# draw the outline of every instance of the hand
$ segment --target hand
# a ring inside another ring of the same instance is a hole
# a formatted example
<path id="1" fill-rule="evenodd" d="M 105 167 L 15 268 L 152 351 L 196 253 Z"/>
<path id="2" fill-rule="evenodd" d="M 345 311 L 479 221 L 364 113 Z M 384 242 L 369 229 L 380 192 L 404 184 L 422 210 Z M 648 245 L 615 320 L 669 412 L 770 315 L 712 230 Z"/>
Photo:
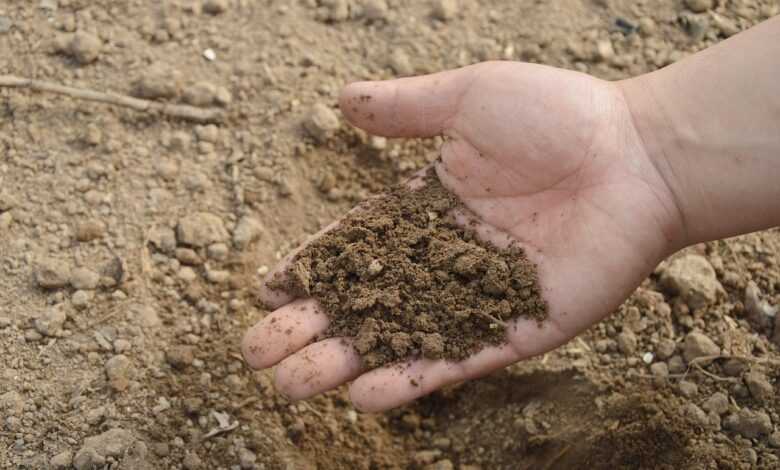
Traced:
<path id="1" fill-rule="evenodd" d="M 276 371 L 276 388 L 292 399 L 302 399 L 351 381 L 350 396 L 356 407 L 369 411 L 380 411 L 400 405 L 452 383 L 481 376 L 509 364 L 557 348 L 614 310 L 667 255 L 681 246 L 682 221 L 673 195 L 646 151 L 619 83 L 610 83 L 578 73 L 530 64 L 486 63 L 434 75 L 389 81 L 353 83 L 344 89 L 340 101 L 343 114 L 357 126 L 375 134 L 391 137 L 446 137 L 436 169 L 439 178 L 483 221 L 477 231 L 500 246 L 517 239 L 538 267 L 542 292 L 549 305 L 549 319 L 540 326 L 533 320 L 518 319 L 508 329 L 506 346 L 488 348 L 460 363 L 417 359 L 409 368 L 386 367 L 365 372 L 349 341 L 335 338 L 308 343 L 327 328 L 328 318 L 311 299 L 294 300 L 281 293 L 265 289 L 264 299 L 277 310 L 252 327 L 244 339 L 243 352 L 253 368 L 267 368 L 281 361 Z"/>

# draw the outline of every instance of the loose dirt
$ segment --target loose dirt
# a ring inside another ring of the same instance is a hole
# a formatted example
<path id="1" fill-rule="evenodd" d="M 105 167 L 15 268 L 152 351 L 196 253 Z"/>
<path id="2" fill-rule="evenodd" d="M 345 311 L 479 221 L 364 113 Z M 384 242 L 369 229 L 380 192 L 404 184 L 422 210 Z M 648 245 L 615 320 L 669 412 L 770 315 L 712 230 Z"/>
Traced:
<path id="1" fill-rule="evenodd" d="M 291 260 L 289 268 L 270 284 L 271 288 L 281 289 L 300 297 L 314 297 L 332 319 L 326 337 L 355 337 L 354 345 L 368 367 L 372 368 L 411 357 L 459 360 L 464 359 L 487 345 L 496 345 L 504 342 L 507 321 L 523 315 L 541 321 L 546 317 L 546 304 L 541 298 L 535 267 L 517 245 L 501 249 L 478 239 L 474 230 L 456 225 L 455 214 L 467 211 L 456 197 L 443 186 L 430 168 L 418 182 L 424 186 L 415 190 L 406 184 L 397 185 L 384 195 L 368 200 L 327 233 L 307 246 Z"/>
<path id="2" fill-rule="evenodd" d="M 437 157 L 440 140 L 374 139 L 346 124 L 336 105 L 340 88 L 349 81 L 427 73 L 494 59 L 530 61 L 579 71 L 614 80 L 654 71 L 780 12 L 777 0 L 698 1 L 562 0 L 553 2 L 508 0 L 304 0 L 289 2 L 262 0 L 4 0 L 0 2 L 0 73 L 176 104 L 214 107 L 226 117 L 220 124 L 203 126 L 154 114 L 18 89 L 0 89 L 0 469 L 63 469 L 394 469 L 433 470 L 673 468 L 774 469 L 780 465 L 779 330 L 772 314 L 780 302 L 780 231 L 773 230 L 693 247 L 659 267 L 617 311 L 567 345 L 484 378 L 442 390 L 401 409 L 381 414 L 358 414 L 343 388 L 293 404 L 273 390 L 273 371 L 253 372 L 244 365 L 238 348 L 245 329 L 268 314 L 255 297 L 264 273 L 300 242 L 359 203 L 405 179 Z M 718 350 L 719 357 L 704 362 L 699 355 Z"/>

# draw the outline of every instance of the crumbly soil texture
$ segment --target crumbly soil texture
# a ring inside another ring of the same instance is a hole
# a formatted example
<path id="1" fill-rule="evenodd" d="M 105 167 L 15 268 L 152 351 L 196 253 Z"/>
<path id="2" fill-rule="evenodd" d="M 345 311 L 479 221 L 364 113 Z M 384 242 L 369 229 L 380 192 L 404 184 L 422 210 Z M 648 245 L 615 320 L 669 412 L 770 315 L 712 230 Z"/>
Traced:
<path id="1" fill-rule="evenodd" d="M 522 249 L 515 245 L 502 249 L 478 239 L 473 229 L 455 224 L 455 213 L 467 211 L 455 195 L 444 188 L 433 170 L 429 168 L 422 179 L 423 187 L 415 189 L 406 184 L 399 184 L 386 194 L 369 200 L 353 211 L 333 229 L 308 245 L 291 260 L 289 268 L 270 285 L 298 296 L 312 297 L 319 301 L 331 319 L 326 337 L 354 337 L 354 346 L 367 366 L 372 368 L 411 357 L 461 360 L 487 346 L 505 342 L 507 322 L 520 316 L 543 320 L 547 313 L 546 303 L 541 297 L 535 266 L 526 257 Z"/>
<path id="2" fill-rule="evenodd" d="M 351 407 L 346 386 L 295 404 L 274 390 L 274 370 L 252 371 L 243 362 L 239 346 L 245 330 L 269 314 L 256 296 L 266 273 L 300 243 L 356 205 L 406 179 L 438 158 L 441 139 L 381 139 L 349 127 L 337 109 L 343 83 L 429 73 L 488 60 L 518 60 L 561 67 L 615 80 L 653 72 L 779 13 L 778 0 L 555 0 L 165 0 L 0 0 L 0 72 L 76 87 L 135 96 L 166 103 L 218 108 L 226 119 L 207 125 L 22 89 L 0 88 L 0 469 L 450 470 L 599 469 L 777 469 L 780 465 L 780 313 L 780 229 L 691 247 L 661 264 L 617 310 L 564 346 L 477 380 L 443 389 L 405 407 L 385 413 L 363 414 Z M 442 210 L 438 219 L 418 222 L 421 234 L 434 222 L 444 258 L 465 244 L 474 252 L 490 249 L 448 229 Z M 366 311 L 385 321 L 379 298 L 333 289 L 352 302 L 362 298 L 375 307 L 336 318 L 334 327 L 359 337 Z M 376 256 L 377 245 L 366 245 L 368 255 L 354 274 L 336 265 L 330 271 L 359 280 L 391 252 Z M 499 337 L 480 312 L 463 325 L 480 341 Z M 458 274 L 455 262 L 441 271 L 463 288 L 483 289 L 482 280 Z M 370 350 L 394 359 L 403 350 L 391 343 L 377 341 Z M 481 290 L 477 302 L 502 299 Z M 409 354 L 425 353 L 410 337 Z M 388 261 L 379 274 L 396 272 Z M 694 79 L 708 80 L 706 69 Z"/>

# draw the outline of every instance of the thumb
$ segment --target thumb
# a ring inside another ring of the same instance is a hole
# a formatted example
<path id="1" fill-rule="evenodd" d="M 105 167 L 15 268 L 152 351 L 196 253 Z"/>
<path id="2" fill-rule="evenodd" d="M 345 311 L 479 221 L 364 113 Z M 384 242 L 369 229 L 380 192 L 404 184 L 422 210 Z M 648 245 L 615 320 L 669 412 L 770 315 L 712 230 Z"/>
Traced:
<path id="1" fill-rule="evenodd" d="M 461 96 L 467 91 L 473 75 L 473 66 L 424 76 L 382 81 L 351 83 L 342 90 L 339 100 L 343 115 L 353 124 L 373 134 L 389 137 L 430 137 L 441 134 L 457 115 Z"/>

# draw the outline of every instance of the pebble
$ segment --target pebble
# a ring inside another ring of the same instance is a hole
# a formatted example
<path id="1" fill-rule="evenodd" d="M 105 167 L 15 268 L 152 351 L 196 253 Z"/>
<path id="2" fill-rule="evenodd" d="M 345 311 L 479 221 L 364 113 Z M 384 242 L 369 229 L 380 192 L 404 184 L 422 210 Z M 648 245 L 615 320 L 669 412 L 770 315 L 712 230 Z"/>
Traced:
<path id="1" fill-rule="evenodd" d="M 410 59 L 404 50 L 400 49 L 395 49 L 390 55 L 388 62 L 389 67 L 394 71 L 397 76 L 408 76 L 413 75 L 415 71 Z"/>
<path id="2" fill-rule="evenodd" d="M 244 470 L 251 470 L 256 468 L 257 455 L 251 451 L 245 448 L 240 448 L 238 452 L 239 462 L 240 467 Z"/>
<path id="3" fill-rule="evenodd" d="M 597 59 L 603 62 L 609 62 L 615 58 L 615 52 L 611 40 L 599 40 L 596 45 L 596 55 Z"/>
<path id="4" fill-rule="evenodd" d="M 709 427 L 710 422 L 709 418 L 705 412 L 699 407 L 693 403 L 687 403 L 683 409 L 684 413 L 693 421 L 700 426 L 705 428 Z"/>
<path id="5" fill-rule="evenodd" d="M 200 125 L 195 127 L 195 134 L 199 141 L 207 142 L 212 143 L 217 143 L 219 139 L 219 130 L 217 126 L 213 124 L 206 125 Z"/>
<path id="6" fill-rule="evenodd" d="M 748 439 L 753 439 L 763 435 L 769 435 L 772 431 L 772 425 L 770 417 L 766 413 L 759 411 L 754 411 L 744 408 L 735 413 L 727 416 L 723 422 L 724 428 L 735 432 Z"/>
<path id="7" fill-rule="evenodd" d="M 454 466 L 452 462 L 448 459 L 443 459 L 432 464 L 424 466 L 424 470 L 454 470 Z"/>
<path id="8" fill-rule="evenodd" d="M 88 268 L 82 267 L 78 267 L 71 272 L 70 281 L 71 286 L 75 289 L 82 290 L 93 290 L 98 287 L 100 280 L 100 275 Z"/>
<path id="9" fill-rule="evenodd" d="M 261 223 L 255 218 L 248 216 L 244 216 L 239 221 L 233 233 L 233 242 L 236 247 L 241 250 L 245 249 L 249 244 L 259 238 L 263 227 Z"/>
<path id="10" fill-rule="evenodd" d="M 204 247 L 216 242 L 225 242 L 229 239 L 229 235 L 223 224 L 222 220 L 217 216 L 213 214 L 204 212 L 199 212 L 183 217 L 179 222 L 177 226 L 177 237 L 179 242 L 188 245 L 196 247 Z"/>
<path id="11" fill-rule="evenodd" d="M 193 266 L 197 266 L 202 265 L 203 261 L 196 251 L 189 248 L 177 248 L 175 251 L 176 260 L 177 260 L 183 264 Z"/>
<path id="12" fill-rule="evenodd" d="M 206 279 L 210 282 L 216 284 L 225 284 L 229 280 L 230 276 L 230 272 L 223 270 L 208 270 L 206 274 Z"/>
<path id="13" fill-rule="evenodd" d="M 182 462 L 183 467 L 188 470 L 195 470 L 201 468 L 202 462 L 198 455 L 193 452 L 187 451 Z"/>
<path id="14" fill-rule="evenodd" d="M 691 332 L 686 337 L 682 347 L 683 356 L 687 363 L 695 359 L 707 356 L 715 356 L 720 355 L 721 351 L 719 347 L 707 336 L 698 332 Z"/>
<path id="15" fill-rule="evenodd" d="M 18 205 L 17 199 L 9 193 L 5 191 L 0 191 L 0 212 L 5 212 L 10 210 L 14 208 Z"/>
<path id="16" fill-rule="evenodd" d="M 154 63 L 144 70 L 142 75 L 134 82 L 133 87 L 132 94 L 137 97 L 151 100 L 158 99 L 168 99 L 179 95 L 181 91 L 181 84 L 178 78 L 178 74 L 167 66 L 159 63 Z"/>
<path id="17" fill-rule="evenodd" d="M 655 22 L 652 18 L 648 17 L 643 17 L 638 20 L 638 25 L 640 33 L 644 36 L 653 36 L 657 31 L 657 26 Z"/>
<path id="18" fill-rule="evenodd" d="M 160 251 L 167 254 L 172 254 L 176 247 L 176 236 L 174 231 L 167 227 L 157 226 L 150 230 L 148 236 L 149 242 L 153 244 Z"/>
<path id="19" fill-rule="evenodd" d="M 78 470 L 92 470 L 96 468 L 100 468 L 105 465 L 107 457 L 119 458 L 128 450 L 135 440 L 130 432 L 120 428 L 115 428 L 98 435 L 86 438 L 82 447 L 76 454 L 73 460 L 73 466 Z"/>
<path id="20" fill-rule="evenodd" d="M 770 435 L 768 439 L 768 443 L 771 447 L 776 448 L 780 448 L 780 431 L 776 431 Z"/>
<path id="21" fill-rule="evenodd" d="M 51 337 L 58 334 L 67 318 L 66 313 L 60 307 L 51 307 L 44 311 L 39 317 L 35 319 L 34 325 L 36 330 L 42 335 Z"/>
<path id="22" fill-rule="evenodd" d="M 378 21 L 386 19 L 389 12 L 388 6 L 385 0 L 366 0 L 363 6 L 363 14 L 366 19 L 373 21 Z"/>
<path id="23" fill-rule="evenodd" d="M 190 346 L 172 346 L 165 352 L 166 360 L 173 368 L 181 370 L 193 364 L 194 357 L 193 348 Z"/>
<path id="24" fill-rule="evenodd" d="M 177 273 L 177 277 L 184 282 L 189 284 L 193 282 L 197 279 L 198 275 L 193 268 L 187 266 L 183 266 L 185 267 L 180 268 Z"/>
<path id="25" fill-rule="evenodd" d="M 433 0 L 431 16 L 434 18 L 441 21 L 448 21 L 455 18 L 459 11 L 459 4 L 458 0 Z"/>
<path id="26" fill-rule="evenodd" d="M 202 51 L 202 53 L 203 57 L 209 61 L 215 61 L 217 57 L 216 53 L 212 48 L 208 48 Z"/>
<path id="27" fill-rule="evenodd" d="M 732 20 L 721 15 L 717 14 L 713 12 L 711 15 L 713 22 L 715 26 L 720 32 L 723 36 L 728 37 L 732 36 L 740 32 L 739 28 Z"/>
<path id="28" fill-rule="evenodd" d="M 131 349 L 132 345 L 129 340 L 121 339 L 116 339 L 113 343 L 113 348 L 116 353 L 121 354 Z"/>
<path id="29" fill-rule="evenodd" d="M 715 413 L 719 415 L 723 415 L 728 411 L 729 407 L 729 402 L 728 398 L 724 393 L 720 392 L 716 392 L 702 404 L 702 408 L 707 411 Z"/>
<path id="30" fill-rule="evenodd" d="M 128 388 L 132 372 L 132 363 L 128 357 L 121 354 L 117 354 L 108 360 L 105 365 L 105 369 L 109 384 L 115 391 L 122 392 Z"/>
<path id="31" fill-rule="evenodd" d="M 81 65 L 87 65 L 97 60 L 100 54 L 102 47 L 102 41 L 97 37 L 87 32 L 79 31 L 74 34 L 69 44 L 68 49 L 71 56 Z"/>
<path id="32" fill-rule="evenodd" d="M 216 102 L 217 96 L 217 87 L 209 82 L 201 81 L 188 86 L 184 88 L 182 97 L 185 102 L 191 105 L 203 107 L 212 105 Z"/>
<path id="33" fill-rule="evenodd" d="M 685 0 L 685 5 L 692 11 L 696 13 L 701 13 L 713 8 L 713 0 Z"/>
<path id="34" fill-rule="evenodd" d="M 53 259 L 45 259 L 38 263 L 34 272 L 34 278 L 39 287 L 46 289 L 55 289 L 67 286 L 70 279 L 70 267 L 65 263 L 61 261 Z"/>
<path id="35" fill-rule="evenodd" d="M 223 243 L 216 243 L 208 246 L 207 251 L 207 256 L 214 260 L 221 261 L 226 259 L 229 253 L 229 249 L 227 245 Z"/>
<path id="36" fill-rule="evenodd" d="M 685 372 L 687 368 L 683 359 L 681 355 L 673 355 L 667 362 L 669 369 L 670 373 L 677 374 Z"/>
<path id="37" fill-rule="evenodd" d="M 227 11 L 228 7 L 228 0 L 205 0 L 203 4 L 202 10 L 206 13 L 213 15 L 221 14 Z"/>
<path id="38" fill-rule="evenodd" d="M 66 450 L 59 453 L 52 457 L 49 463 L 52 470 L 65 470 L 70 467 L 73 461 L 73 454 L 71 450 Z"/>
<path id="39" fill-rule="evenodd" d="M 774 388 L 765 375 L 756 371 L 752 371 L 745 376 L 744 380 L 753 398 L 762 403 L 770 402 L 774 397 Z"/>
<path id="40" fill-rule="evenodd" d="M 762 324 L 770 319 L 775 317 L 778 313 L 778 309 L 769 304 L 767 301 L 762 299 L 760 291 L 758 287 L 754 281 L 749 281 L 745 289 L 744 298 L 744 304 L 749 316 L 760 324 Z"/>
<path id="41" fill-rule="evenodd" d="M 156 310 L 150 306 L 137 304 L 132 306 L 130 310 L 131 316 L 139 326 L 150 328 L 159 326 L 161 322 Z"/>
<path id="42" fill-rule="evenodd" d="M 662 286 L 673 294 L 677 294 L 692 310 L 703 307 L 715 302 L 718 292 L 724 290 L 718 281 L 714 269 L 705 257 L 693 254 L 689 254 L 674 259 L 663 271 L 660 279 Z"/>
<path id="43" fill-rule="evenodd" d="M 10 317 L 0 316 L 0 329 L 3 329 L 9 327 L 11 324 L 12 323 Z"/>
<path id="44" fill-rule="evenodd" d="M 12 25 L 12 21 L 8 17 L 4 16 L 0 16 L 0 34 L 4 34 L 11 30 Z"/>
<path id="45" fill-rule="evenodd" d="M 675 353 L 676 347 L 676 342 L 670 339 L 664 339 L 659 342 L 656 348 L 656 354 L 660 359 L 665 360 L 671 357 Z"/>
<path id="46" fill-rule="evenodd" d="M 630 329 L 626 329 L 617 336 L 617 340 L 618 348 L 623 354 L 627 355 L 631 355 L 636 351 L 637 345 L 637 339 L 634 333 Z"/>
<path id="47" fill-rule="evenodd" d="M 650 370 L 653 375 L 657 377 L 667 377 L 669 374 L 668 365 L 664 362 L 657 362 L 650 365 Z"/>
<path id="48" fill-rule="evenodd" d="M 321 103 L 317 103 L 311 108 L 307 114 L 303 124 L 304 128 L 317 142 L 321 143 L 325 141 L 338 131 L 341 126 L 340 120 L 334 111 L 329 107 Z"/>
<path id="49" fill-rule="evenodd" d="M 686 380 L 682 380 L 678 383 L 678 387 L 680 394 L 687 398 L 694 397 L 698 392 L 698 386 L 694 383 Z"/>
<path id="50" fill-rule="evenodd" d="M 736 358 L 731 358 L 722 363 L 722 369 L 725 375 L 732 377 L 740 376 L 744 373 L 747 368 L 747 366 L 744 361 Z"/>

